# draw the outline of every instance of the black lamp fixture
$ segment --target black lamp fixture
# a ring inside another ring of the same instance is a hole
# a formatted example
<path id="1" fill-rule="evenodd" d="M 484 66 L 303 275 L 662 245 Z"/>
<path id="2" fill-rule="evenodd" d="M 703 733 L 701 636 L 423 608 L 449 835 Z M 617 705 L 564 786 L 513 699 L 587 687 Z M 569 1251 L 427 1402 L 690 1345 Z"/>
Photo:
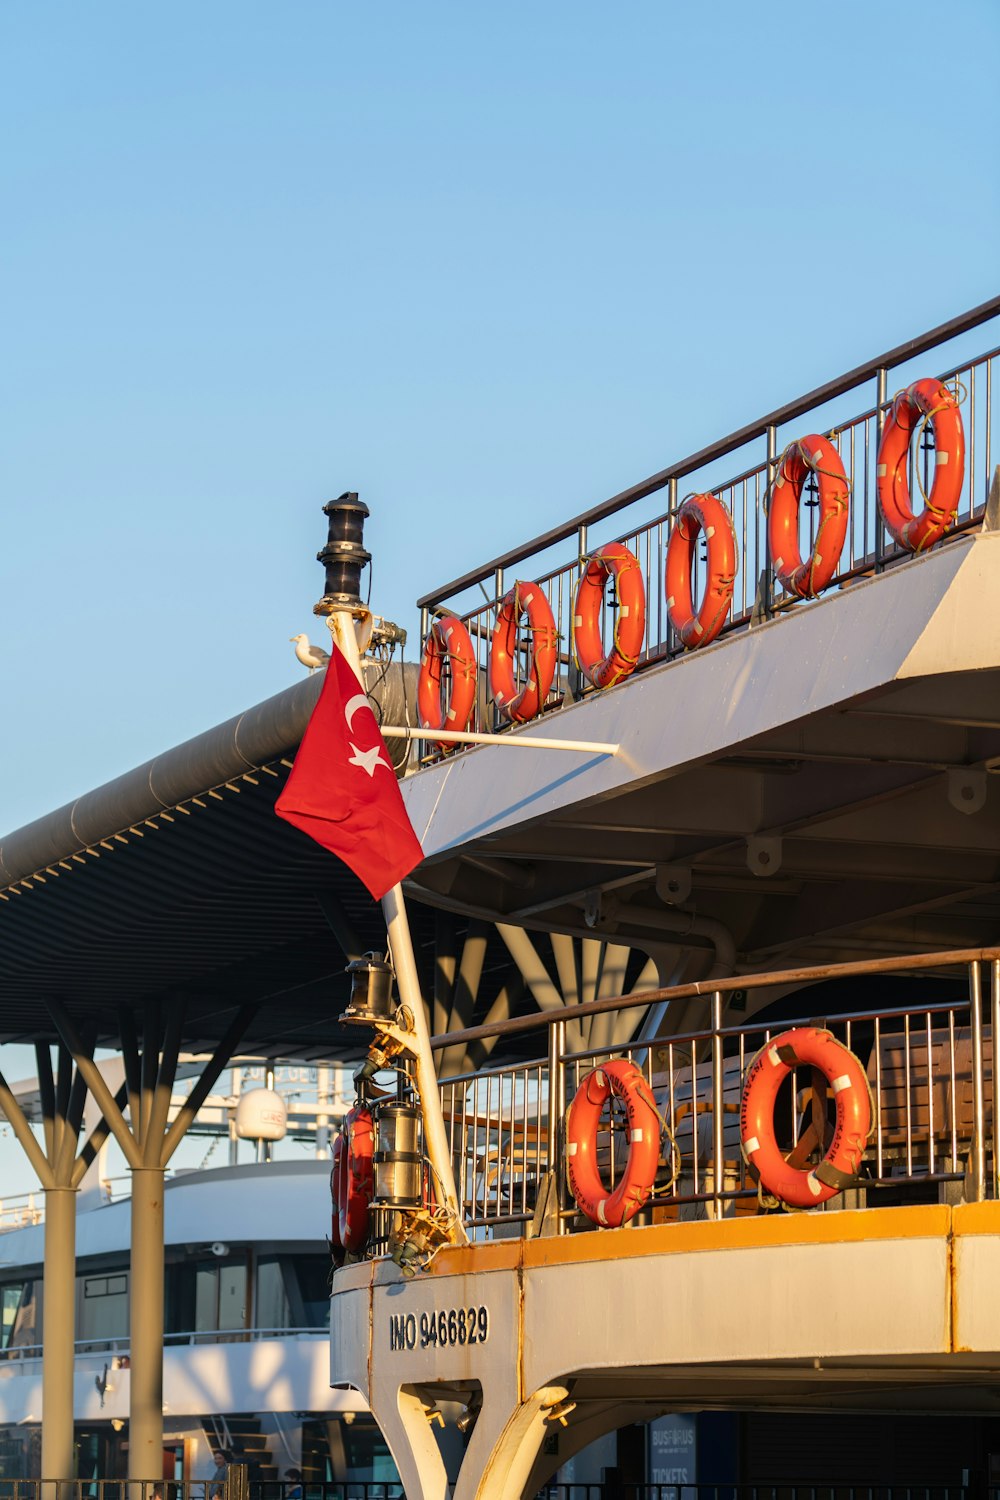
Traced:
<path id="1" fill-rule="evenodd" d="M 394 971 L 388 959 L 371 952 L 347 965 L 345 972 L 351 976 L 351 996 L 341 1019 L 347 1022 L 375 1027 L 395 1021 L 398 1007 L 393 993 Z"/>
<path id="2" fill-rule="evenodd" d="M 370 513 L 366 505 L 360 501 L 356 492 L 346 492 L 334 500 L 325 503 L 323 510 L 328 518 L 328 536 L 326 545 L 316 557 L 325 566 L 325 596 L 313 607 L 316 615 L 328 615 L 339 609 L 361 606 L 360 576 L 363 569 L 371 560 L 371 555 L 363 546 L 364 522 Z"/>

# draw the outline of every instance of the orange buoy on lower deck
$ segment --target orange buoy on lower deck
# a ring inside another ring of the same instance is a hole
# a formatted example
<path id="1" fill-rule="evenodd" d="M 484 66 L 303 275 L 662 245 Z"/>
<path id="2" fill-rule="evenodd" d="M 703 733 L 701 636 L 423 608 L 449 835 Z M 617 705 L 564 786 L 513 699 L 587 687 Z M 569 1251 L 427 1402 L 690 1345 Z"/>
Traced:
<path id="1" fill-rule="evenodd" d="M 617 1059 L 595 1069 L 581 1081 L 568 1114 L 566 1156 L 569 1184 L 579 1208 L 595 1223 L 605 1227 L 618 1227 L 633 1217 L 649 1198 L 656 1174 L 660 1149 L 660 1121 L 651 1089 L 640 1069 L 628 1059 Z M 598 1127 L 603 1106 L 613 1095 L 623 1101 L 626 1110 L 629 1146 L 627 1162 L 617 1185 L 612 1192 L 603 1183 L 597 1161 Z"/>
<path id="2" fill-rule="evenodd" d="M 741 1105 L 740 1128 L 742 1156 L 757 1174 L 764 1189 L 787 1205 L 798 1208 L 816 1207 L 855 1182 L 872 1127 L 873 1111 L 867 1076 L 860 1060 L 828 1031 L 819 1027 L 800 1027 L 781 1034 L 764 1045 L 752 1060 L 745 1079 Z M 833 1137 L 823 1159 L 815 1168 L 799 1167 L 789 1162 L 778 1144 L 774 1126 L 774 1110 L 779 1087 L 794 1067 L 811 1066 L 823 1074 L 835 1099 L 836 1115 Z"/>
<path id="3" fill-rule="evenodd" d="M 715 495 L 704 493 L 687 497 L 679 507 L 667 547 L 666 572 L 667 607 L 671 624 L 685 646 L 691 648 L 706 645 L 716 638 L 726 622 L 732 600 L 737 566 L 737 543 L 731 518 L 724 504 Z M 700 534 L 706 542 L 708 573 L 700 606 L 694 607 L 692 576 L 694 553 Z"/>
<path id="4" fill-rule="evenodd" d="M 786 591 L 800 598 L 812 598 L 828 586 L 837 569 L 848 528 L 850 487 L 839 452 L 830 439 L 812 434 L 789 445 L 781 461 L 770 498 L 768 512 L 768 529 L 770 553 L 775 574 Z M 811 555 L 802 559 L 799 542 L 799 515 L 803 485 L 811 473 L 818 479 L 819 522 Z"/>
<path id="5" fill-rule="evenodd" d="M 631 551 L 621 543 L 613 542 L 599 548 L 589 557 L 577 590 L 574 607 L 574 647 L 581 670 L 594 687 L 604 688 L 625 680 L 636 669 L 645 634 L 645 591 L 640 564 Z M 601 618 L 605 586 L 609 578 L 614 580 L 616 603 L 613 645 L 606 652 L 601 634 Z"/>
<path id="6" fill-rule="evenodd" d="M 920 553 L 940 540 L 955 518 L 964 480 L 965 442 L 958 395 L 937 379 L 925 377 L 896 395 L 879 444 L 877 467 L 877 494 L 885 525 L 899 545 L 912 552 Z M 934 478 L 922 512 L 915 514 L 911 498 L 908 473 L 911 438 L 930 422 L 935 448 Z"/>

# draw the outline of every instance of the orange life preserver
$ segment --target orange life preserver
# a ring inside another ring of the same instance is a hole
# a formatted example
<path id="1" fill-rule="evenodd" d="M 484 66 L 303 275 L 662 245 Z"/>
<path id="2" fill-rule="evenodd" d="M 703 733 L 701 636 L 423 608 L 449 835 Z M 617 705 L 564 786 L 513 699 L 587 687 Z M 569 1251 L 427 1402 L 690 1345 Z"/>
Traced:
<path id="1" fill-rule="evenodd" d="M 629 1220 L 647 1201 L 655 1178 L 660 1150 L 660 1120 L 650 1087 L 639 1068 L 629 1060 L 619 1059 L 596 1068 L 581 1081 L 568 1114 L 566 1155 L 569 1184 L 579 1208 L 595 1223 L 605 1227 L 618 1227 Z M 602 1181 L 596 1159 L 597 1132 L 602 1108 L 612 1094 L 623 1100 L 627 1112 L 629 1136 L 628 1160 L 615 1191 L 609 1192 Z"/>
<path id="2" fill-rule="evenodd" d="M 940 540 L 955 517 L 964 481 L 965 443 L 958 396 L 935 377 L 918 380 L 895 397 L 879 445 L 876 476 L 879 504 L 886 527 L 899 545 L 917 554 Z M 923 510 L 915 516 L 909 492 L 908 459 L 911 436 L 930 420 L 936 447 L 934 479 Z"/>
<path id="3" fill-rule="evenodd" d="M 344 1121 L 343 1134 L 339 1139 L 343 1141 L 338 1182 L 339 1224 L 339 1237 L 342 1248 L 352 1254 L 358 1253 L 363 1247 L 367 1238 L 369 1223 L 369 1206 L 374 1193 L 374 1124 L 371 1111 L 357 1105 L 346 1114 Z M 335 1168 L 338 1163 L 335 1146 Z"/>
<path id="4" fill-rule="evenodd" d="M 873 1122 L 873 1107 L 867 1076 L 859 1059 L 827 1030 L 818 1027 L 800 1027 L 779 1035 L 759 1050 L 748 1068 L 742 1096 L 740 1120 L 741 1149 L 745 1161 L 754 1168 L 765 1190 L 786 1204 L 798 1208 L 811 1208 L 828 1200 L 856 1180 Z M 796 1065 L 812 1066 L 825 1075 L 836 1101 L 836 1118 L 832 1141 L 821 1162 L 814 1169 L 790 1166 L 777 1142 L 774 1129 L 774 1107 L 780 1084 Z"/>
<path id="5" fill-rule="evenodd" d="M 490 664 L 491 692 L 498 707 L 514 722 L 525 722 L 533 718 L 544 704 L 552 685 L 555 669 L 558 634 L 550 605 L 542 589 L 535 583 L 517 581 L 502 599 L 491 641 Z M 516 682 L 515 665 L 520 619 L 526 612 L 532 631 L 531 667 L 527 679 L 519 690 Z"/>
<path id="6" fill-rule="evenodd" d="M 848 527 L 850 488 L 840 454 L 830 439 L 812 434 L 789 445 L 782 458 L 770 497 L 768 521 L 770 551 L 774 572 L 785 590 L 800 598 L 813 598 L 830 583 L 839 562 Z M 820 517 L 812 554 L 804 561 L 801 556 L 798 537 L 800 500 L 804 481 L 811 472 L 818 476 Z"/>
<path id="7" fill-rule="evenodd" d="M 723 628 L 732 601 L 737 564 L 737 547 L 735 533 L 728 510 L 715 495 L 704 493 L 687 497 L 681 504 L 668 542 L 666 564 L 667 607 L 671 624 L 687 648 L 709 644 Z M 708 552 L 708 576 L 700 608 L 695 610 L 692 592 L 692 560 L 699 533 L 704 534 Z"/>
<path id="8" fill-rule="evenodd" d="M 599 548 L 589 558 L 577 589 L 574 606 L 574 647 L 581 671 L 595 687 L 604 688 L 626 679 L 635 669 L 645 636 L 645 591 L 639 561 L 622 543 L 613 542 Z M 610 652 L 604 653 L 600 621 L 605 584 L 613 576 L 618 606 L 615 617 L 614 642 Z"/>
<path id="9" fill-rule="evenodd" d="M 335 1250 L 343 1250 L 340 1235 L 340 1215 L 341 1185 L 343 1170 L 346 1160 L 346 1140 L 339 1132 L 334 1138 L 332 1150 L 332 1168 L 330 1178 L 330 1187 L 332 1206 L 331 1231 L 330 1237 L 331 1247 Z"/>
<path id="10" fill-rule="evenodd" d="M 468 728 L 475 702 L 478 673 L 475 650 L 466 626 L 455 616 L 449 615 L 434 621 L 425 640 L 417 690 L 418 710 L 421 727 L 434 730 L 449 729 L 463 731 Z M 441 694 L 445 663 L 449 665 L 450 684 L 446 703 L 442 702 Z M 447 753 L 457 747 L 446 742 L 437 742 L 440 750 Z"/>

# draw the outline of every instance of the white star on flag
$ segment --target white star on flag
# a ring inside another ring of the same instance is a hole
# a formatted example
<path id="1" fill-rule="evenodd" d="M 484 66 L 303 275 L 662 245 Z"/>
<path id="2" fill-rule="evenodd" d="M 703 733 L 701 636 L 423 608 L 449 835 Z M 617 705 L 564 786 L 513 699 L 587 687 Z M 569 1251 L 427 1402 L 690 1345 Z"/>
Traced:
<path id="1" fill-rule="evenodd" d="M 393 769 L 381 754 L 379 745 L 364 751 L 360 750 L 353 742 L 349 742 L 354 753 L 348 760 L 348 764 L 357 766 L 365 770 L 369 777 L 373 777 L 376 766 L 381 765 L 391 770 Z"/>

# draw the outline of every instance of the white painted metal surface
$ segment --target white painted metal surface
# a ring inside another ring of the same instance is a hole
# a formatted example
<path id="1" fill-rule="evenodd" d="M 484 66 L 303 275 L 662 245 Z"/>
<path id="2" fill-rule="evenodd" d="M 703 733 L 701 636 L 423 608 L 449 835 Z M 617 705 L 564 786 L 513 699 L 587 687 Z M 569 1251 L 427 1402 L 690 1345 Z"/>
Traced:
<path id="1" fill-rule="evenodd" d="M 725 638 L 702 651 L 653 669 L 533 723 L 533 735 L 620 743 L 617 757 L 595 756 L 567 769 L 544 754 L 507 758 L 498 747 L 482 746 L 413 774 L 402 783 L 408 812 L 428 857 L 574 806 L 600 799 L 728 751 L 743 742 L 905 680 L 945 671 L 960 673 L 1000 665 L 1000 614 L 992 604 L 1000 592 L 1000 532 L 967 536 L 881 576 L 861 581 L 810 606 Z"/>
<path id="2" fill-rule="evenodd" d="M 329 1195 L 327 1190 L 330 1168 L 327 1162 L 306 1159 L 300 1162 L 276 1162 L 263 1167 L 252 1165 L 180 1174 L 167 1182 L 165 1196 L 165 1244 L 209 1245 L 214 1241 L 322 1244 L 328 1231 Z M 78 1214 L 77 1258 L 127 1251 L 129 1242 L 130 1205 L 127 1200 Z M 0 1235 L 0 1271 L 42 1264 L 45 1227 L 40 1224 Z"/>

